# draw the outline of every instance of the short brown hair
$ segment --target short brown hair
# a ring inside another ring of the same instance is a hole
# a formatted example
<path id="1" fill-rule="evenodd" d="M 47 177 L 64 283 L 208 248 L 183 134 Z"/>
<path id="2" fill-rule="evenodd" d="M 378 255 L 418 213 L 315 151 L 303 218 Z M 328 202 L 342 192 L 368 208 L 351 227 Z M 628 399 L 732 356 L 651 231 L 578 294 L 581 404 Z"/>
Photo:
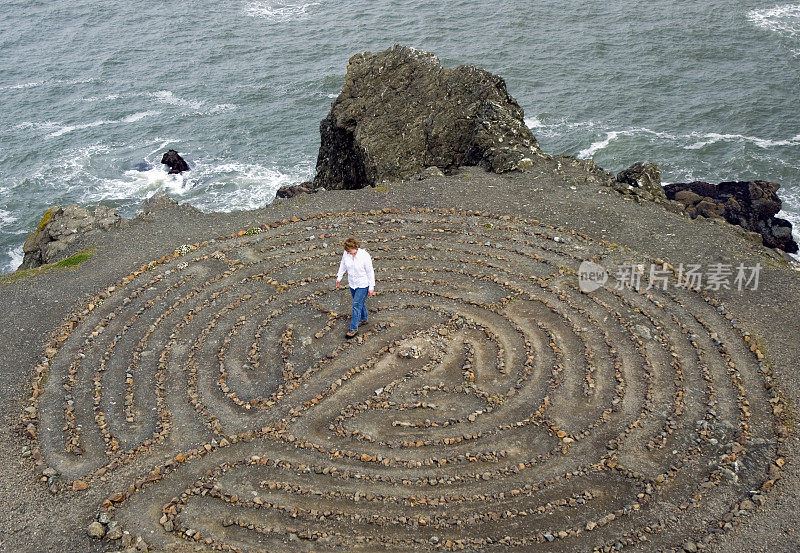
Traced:
<path id="1" fill-rule="evenodd" d="M 359 240 L 354 237 L 350 237 L 345 240 L 344 245 L 344 249 L 347 251 L 354 250 L 358 250 L 360 246 Z"/>

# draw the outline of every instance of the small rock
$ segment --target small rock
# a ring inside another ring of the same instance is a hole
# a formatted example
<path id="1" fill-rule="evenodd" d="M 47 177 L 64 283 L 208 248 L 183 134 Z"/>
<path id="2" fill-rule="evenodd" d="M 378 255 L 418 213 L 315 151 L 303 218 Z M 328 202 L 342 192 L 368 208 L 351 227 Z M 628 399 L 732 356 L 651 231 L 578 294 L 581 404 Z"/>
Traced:
<path id="1" fill-rule="evenodd" d="M 104 525 L 97 521 L 93 521 L 89 526 L 87 530 L 88 535 L 94 538 L 99 539 L 105 537 L 106 530 Z"/>
<path id="2" fill-rule="evenodd" d="M 277 191 L 276 198 L 291 198 L 303 194 L 314 193 L 313 183 L 309 182 L 302 182 L 304 183 L 283 186 Z"/>
<path id="3" fill-rule="evenodd" d="M 85 482 L 81 480 L 77 480 L 73 482 L 72 487 L 73 491 L 82 491 L 87 489 L 89 485 Z"/>
<path id="4" fill-rule="evenodd" d="M 431 177 L 445 177 L 444 173 L 436 166 L 428 167 L 419 173 L 418 180 L 424 180 Z"/>

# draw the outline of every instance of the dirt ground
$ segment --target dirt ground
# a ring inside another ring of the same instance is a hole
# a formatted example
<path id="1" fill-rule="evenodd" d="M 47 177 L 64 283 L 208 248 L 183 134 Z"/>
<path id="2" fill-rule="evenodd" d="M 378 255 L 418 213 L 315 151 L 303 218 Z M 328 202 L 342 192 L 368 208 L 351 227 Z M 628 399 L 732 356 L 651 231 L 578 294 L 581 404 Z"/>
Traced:
<path id="1" fill-rule="evenodd" d="M 593 551 L 796 551 L 799 545 L 798 436 L 794 428 L 799 390 L 798 273 L 790 263 L 740 229 L 706 220 L 691 220 L 651 202 L 641 203 L 583 181 L 582 167 L 544 161 L 527 172 L 499 175 L 464 167 L 457 174 L 354 191 L 329 191 L 280 201 L 260 210 L 219 215 L 168 209 L 92 239 L 95 255 L 74 269 L 54 270 L 0 285 L 0 409 L 5 425 L 0 452 L 1 551 L 112 551 L 137 546 L 156 550 L 311 551 Z M 354 233 L 374 258 L 378 294 L 368 300 L 370 319 L 353 342 L 343 339 L 349 320 L 349 292 L 333 287 L 343 240 Z M 730 269 L 728 289 L 693 291 L 679 285 L 678 275 L 691 264 Z M 607 271 L 608 280 L 589 294 L 580 290 L 580 265 L 589 260 Z M 737 267 L 761 266 L 757 288 L 736 285 Z M 643 266 L 639 291 L 625 267 Z M 88 536 L 89 527 L 117 539 Z"/>

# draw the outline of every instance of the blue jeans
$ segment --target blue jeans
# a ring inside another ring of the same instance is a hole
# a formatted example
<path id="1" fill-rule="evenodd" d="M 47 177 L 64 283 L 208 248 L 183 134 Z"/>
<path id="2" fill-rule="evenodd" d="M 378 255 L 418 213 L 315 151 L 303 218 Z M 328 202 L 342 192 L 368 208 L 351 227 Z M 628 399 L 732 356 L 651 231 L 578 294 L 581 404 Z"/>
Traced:
<path id="1" fill-rule="evenodd" d="M 351 294 L 353 301 L 352 314 L 350 326 L 350 330 L 354 331 L 358 329 L 358 326 L 361 321 L 366 321 L 368 317 L 367 309 L 365 304 L 369 289 L 367 286 L 362 288 L 350 288 Z"/>

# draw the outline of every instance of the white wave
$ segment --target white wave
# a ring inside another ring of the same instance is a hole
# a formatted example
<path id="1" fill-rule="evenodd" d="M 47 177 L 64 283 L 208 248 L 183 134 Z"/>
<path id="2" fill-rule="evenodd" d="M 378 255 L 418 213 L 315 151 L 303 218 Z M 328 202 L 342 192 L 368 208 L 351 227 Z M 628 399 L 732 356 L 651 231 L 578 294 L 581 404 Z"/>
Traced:
<path id="1" fill-rule="evenodd" d="M 51 133 L 47 136 L 53 137 L 57 137 L 78 130 L 100 126 L 108 124 L 112 124 L 113 122 L 109 120 L 98 120 L 96 121 L 72 126 L 70 125 L 64 126 L 59 129 Z"/>
<path id="2" fill-rule="evenodd" d="M 686 142 L 682 147 L 688 150 L 699 149 L 707 145 L 721 141 L 727 141 L 731 142 L 740 141 L 748 142 L 763 149 L 775 147 L 800 146 L 800 133 L 788 139 L 774 139 L 731 133 L 701 132 L 697 131 L 686 134 L 675 134 L 663 131 L 654 130 L 644 127 L 636 127 L 617 129 L 608 129 L 609 124 L 594 120 L 586 121 L 569 121 L 564 119 L 553 122 L 544 122 L 536 116 L 525 118 L 524 123 L 538 136 L 558 137 L 577 129 L 598 129 L 606 135 L 602 138 L 593 142 L 577 154 L 581 158 L 589 157 L 608 146 L 612 142 L 622 136 L 647 135 L 661 139 L 679 143 Z"/>
<path id="3" fill-rule="evenodd" d="M 204 104 L 202 101 L 190 100 L 184 99 L 177 96 L 172 92 L 168 90 L 162 90 L 150 94 L 150 96 L 159 102 L 165 104 L 186 107 L 190 107 L 196 110 L 200 110 Z"/>
<path id="4" fill-rule="evenodd" d="M 255 164 L 239 163 L 228 163 L 217 165 L 201 165 L 197 178 L 211 183 L 198 199 L 198 203 L 192 202 L 197 207 L 204 210 L 215 211 L 243 210 L 263 207 L 273 200 L 278 189 L 282 186 L 310 179 L 313 172 L 312 161 L 307 161 L 287 170 Z"/>
<path id="5" fill-rule="evenodd" d="M 139 112 L 126 116 L 119 120 L 119 122 L 130 123 L 136 122 L 143 119 L 147 117 L 159 115 L 161 114 L 161 112 L 155 111 L 146 111 L 144 112 Z"/>
<path id="6" fill-rule="evenodd" d="M 57 137 L 78 130 L 106 125 L 112 125 L 124 123 L 131 123 L 136 122 L 147 117 L 160 114 L 160 112 L 154 111 L 148 111 L 144 112 L 140 112 L 129 115 L 117 120 L 101 120 L 75 125 L 66 125 L 48 134 L 49 137 Z"/>
<path id="7" fill-rule="evenodd" d="M 336 99 L 339 95 L 340 94 L 336 94 L 330 93 L 332 94 L 327 94 L 327 97 L 331 99 Z"/>
<path id="8" fill-rule="evenodd" d="M 164 151 L 170 148 L 166 147 L 169 146 L 174 147 L 176 143 L 181 142 L 181 140 L 177 139 L 164 139 L 156 137 L 148 144 L 159 144 L 145 156 L 145 160 L 147 161 L 156 154 Z M 157 161 L 160 162 L 160 157 Z"/>
<path id="9" fill-rule="evenodd" d="M 602 140 L 594 142 L 587 148 L 578 153 L 577 157 L 583 159 L 589 158 L 599 151 L 605 148 L 620 135 L 626 135 L 631 133 L 620 131 L 611 131 L 606 133 L 606 138 Z"/>
<path id="10" fill-rule="evenodd" d="M 547 123 L 543 122 L 536 116 L 526 118 L 524 121 L 527 127 L 535 132 L 537 136 L 556 137 L 567 131 L 580 128 L 594 128 L 601 124 L 596 121 L 571 122 L 564 119 L 558 121 Z"/>
<path id="11" fill-rule="evenodd" d="M 218 104 L 203 113 L 206 114 L 213 114 L 223 112 L 232 111 L 238 108 L 233 104 Z"/>
<path id="12" fill-rule="evenodd" d="M 32 81 L 34 82 L 21 83 L 13 85 L 7 85 L 0 87 L 0 90 L 12 90 L 25 89 L 37 87 L 42 85 L 46 81 Z"/>
<path id="13" fill-rule="evenodd" d="M 691 150 L 700 149 L 712 143 L 717 142 L 714 140 L 707 140 L 703 141 L 700 141 L 690 145 L 684 147 L 684 149 Z"/>
<path id="14" fill-rule="evenodd" d="M 8 211 L 4 209 L 0 209 L 0 229 L 4 226 L 10 225 L 18 221 L 18 219 Z"/>
<path id="15" fill-rule="evenodd" d="M 782 210 L 775 216 L 788 220 L 792 225 L 793 236 L 796 242 L 800 243 L 800 189 L 781 187 L 778 192 L 778 194 L 782 201 Z M 800 252 L 794 256 L 800 261 Z"/>
<path id="16" fill-rule="evenodd" d="M 17 130 L 27 130 L 31 129 L 40 130 L 46 132 L 53 132 L 53 131 L 61 128 L 61 123 L 47 120 L 49 121 L 38 122 L 24 121 L 11 128 Z"/>
<path id="17" fill-rule="evenodd" d="M 222 112 L 231 111 L 237 109 L 237 105 L 226 103 L 214 105 L 207 109 L 204 109 L 206 105 L 205 101 L 199 100 L 185 99 L 177 96 L 172 92 L 168 90 L 162 90 L 153 93 L 149 93 L 148 96 L 163 104 L 189 108 L 193 110 L 196 115 L 208 115 Z"/>
<path id="18" fill-rule="evenodd" d="M 79 203 L 85 200 L 80 195 L 96 186 L 99 179 L 90 169 L 94 160 L 101 156 L 107 155 L 111 150 L 109 146 L 101 144 L 94 144 L 85 147 L 69 149 L 51 163 L 41 165 L 29 178 L 31 182 L 37 183 L 37 187 L 44 191 L 51 191 L 61 197 L 68 197 Z"/>
<path id="19" fill-rule="evenodd" d="M 253 1 L 246 4 L 245 11 L 246 15 L 253 17 L 268 19 L 274 21 L 286 21 L 298 18 L 306 15 L 308 8 L 319 5 L 321 2 L 306 2 L 272 1 Z"/>
<path id="20" fill-rule="evenodd" d="M 772 147 L 800 145 L 800 134 L 788 140 L 774 140 L 738 134 L 730 134 L 708 133 L 700 135 L 699 133 L 693 133 L 682 138 L 701 138 L 701 140 L 690 145 L 684 146 L 684 149 L 699 149 L 707 145 L 722 141 L 743 141 L 752 143 L 757 146 L 764 149 Z"/>
<path id="21" fill-rule="evenodd" d="M 9 273 L 18 269 L 22 262 L 24 257 L 23 245 L 19 245 L 19 246 L 5 253 L 8 258 L 4 264 L 0 268 L 0 273 Z"/>
<path id="22" fill-rule="evenodd" d="M 90 186 L 82 186 L 79 203 L 93 203 L 111 200 L 145 199 L 161 189 L 174 198 L 180 198 L 205 212 L 245 210 L 263 207 L 274 199 L 277 189 L 281 186 L 308 180 L 314 172 L 311 159 L 290 169 L 267 167 L 253 163 L 221 163 L 215 160 L 204 159 L 193 162 L 191 172 L 171 176 L 160 162 L 159 154 L 169 145 L 174 145 L 174 141 L 166 141 L 146 157 L 146 162 L 154 164 L 153 168 L 144 171 L 126 170 L 119 179 L 93 179 Z M 87 179 L 80 174 L 81 183 Z M 81 159 L 78 163 L 83 164 L 87 161 Z"/>
<path id="23" fill-rule="evenodd" d="M 124 178 L 105 181 L 102 191 L 96 193 L 97 199 L 125 198 L 136 197 L 146 197 L 160 189 L 172 195 L 183 195 L 190 187 L 189 179 L 183 174 L 170 174 L 162 165 L 158 164 L 146 171 L 129 170 L 124 172 Z"/>
<path id="24" fill-rule="evenodd" d="M 14 90 L 34 88 L 48 84 L 59 85 L 68 85 L 68 86 L 87 83 L 93 81 L 90 77 L 89 79 L 65 80 L 60 79 L 28 82 L 11 85 L 0 86 L 0 91 L 5 90 Z"/>
<path id="25" fill-rule="evenodd" d="M 90 186 L 84 185 L 80 187 L 80 197 L 77 203 L 86 204 L 92 204 L 107 201 L 114 201 L 136 199 L 144 199 L 159 190 L 163 190 L 171 196 L 183 196 L 192 186 L 188 177 L 183 174 L 170 174 L 159 164 L 146 171 L 130 170 L 125 171 L 120 178 L 102 178 L 92 177 Z"/>
<path id="26" fill-rule="evenodd" d="M 786 4 L 782 5 L 777 5 L 772 8 L 766 9 L 755 9 L 747 13 L 747 19 L 759 27 L 771 31 L 775 32 L 781 35 L 791 37 L 800 36 L 800 4 Z"/>
<path id="27" fill-rule="evenodd" d="M 697 132 L 686 134 L 674 134 L 662 131 L 657 131 L 643 127 L 635 127 L 626 129 L 612 130 L 606 130 L 603 138 L 596 140 L 578 153 L 577 157 L 584 159 L 592 156 L 607 147 L 618 138 L 626 136 L 647 135 L 660 139 L 678 143 L 687 142 L 682 148 L 689 150 L 700 149 L 710 144 L 722 141 L 727 142 L 745 141 L 763 149 L 791 146 L 800 146 L 800 133 L 789 139 L 771 139 L 739 134 L 728 134 L 709 132 L 705 133 Z M 563 121 L 552 124 L 543 123 L 536 117 L 525 119 L 526 125 L 538 135 L 547 136 L 559 136 L 570 130 L 577 128 L 592 128 L 600 124 L 594 121 L 580 122 L 569 122 Z"/>
<path id="28" fill-rule="evenodd" d="M 157 138 L 142 144 L 129 146 L 131 150 L 154 149 L 142 159 L 152 168 L 146 171 L 128 170 L 110 177 L 105 173 L 109 154 L 119 157 L 119 148 L 103 144 L 94 144 L 90 146 L 68 150 L 54 162 L 41 167 L 30 177 L 31 181 L 38 183 L 44 191 L 51 190 L 60 196 L 82 205 L 108 201 L 142 200 L 161 188 L 173 196 L 182 196 L 194 186 L 190 175 L 169 175 L 164 167 L 160 164 L 161 154 L 169 147 L 175 147 L 181 140 Z"/>
<path id="29" fill-rule="evenodd" d="M 103 101 L 113 101 L 128 97 L 134 96 L 130 94 L 111 94 L 104 96 L 95 96 L 85 97 L 80 100 L 88 103 Z"/>
<path id="30" fill-rule="evenodd" d="M 537 117 L 530 117 L 525 119 L 524 118 L 524 122 L 527 127 L 532 130 L 534 129 L 541 128 L 546 125 L 540 121 Z"/>

